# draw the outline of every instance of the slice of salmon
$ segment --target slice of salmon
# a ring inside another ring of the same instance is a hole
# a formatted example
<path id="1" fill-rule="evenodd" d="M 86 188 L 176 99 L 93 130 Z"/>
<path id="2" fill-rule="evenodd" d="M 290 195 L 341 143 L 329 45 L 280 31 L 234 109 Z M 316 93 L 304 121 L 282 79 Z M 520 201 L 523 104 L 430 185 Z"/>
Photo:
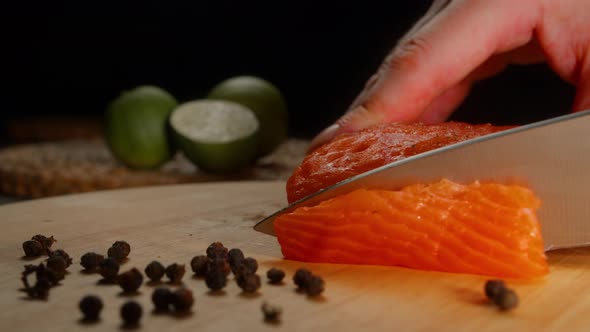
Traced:
<path id="1" fill-rule="evenodd" d="M 361 189 L 325 201 L 313 207 L 302 207 L 275 219 L 274 226 L 283 255 L 288 259 L 313 262 L 403 266 L 416 269 L 485 275 L 504 278 L 530 278 L 546 275 L 548 269 L 540 227 L 536 214 L 541 202 L 531 190 L 521 186 L 477 182 L 465 185 L 445 180 L 436 183 L 412 185 L 396 191 Z"/>
<path id="2" fill-rule="evenodd" d="M 434 149 L 510 128 L 514 126 L 493 126 L 489 124 L 477 125 L 455 122 L 448 122 L 435 125 L 411 124 L 391 124 L 372 127 L 353 133 L 340 135 L 333 140 L 309 154 L 292 174 L 287 183 L 287 195 L 289 204 L 348 178 L 401 159 Z"/>

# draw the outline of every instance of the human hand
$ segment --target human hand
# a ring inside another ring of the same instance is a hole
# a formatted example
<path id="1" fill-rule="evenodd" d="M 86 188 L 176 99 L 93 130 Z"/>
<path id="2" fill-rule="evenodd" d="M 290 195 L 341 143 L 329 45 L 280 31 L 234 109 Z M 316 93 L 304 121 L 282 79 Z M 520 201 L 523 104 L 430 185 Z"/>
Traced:
<path id="1" fill-rule="evenodd" d="M 590 108 L 590 0 L 435 0 L 430 9 L 402 39 L 385 60 L 377 72 L 369 80 L 346 114 L 312 140 L 310 151 L 341 133 L 356 131 L 378 123 L 409 122 L 437 123 L 444 121 L 465 98 L 474 82 L 497 74 L 510 64 L 529 64 L 545 62 L 563 79 L 577 86 L 577 93 L 573 106 L 574 112 Z"/>

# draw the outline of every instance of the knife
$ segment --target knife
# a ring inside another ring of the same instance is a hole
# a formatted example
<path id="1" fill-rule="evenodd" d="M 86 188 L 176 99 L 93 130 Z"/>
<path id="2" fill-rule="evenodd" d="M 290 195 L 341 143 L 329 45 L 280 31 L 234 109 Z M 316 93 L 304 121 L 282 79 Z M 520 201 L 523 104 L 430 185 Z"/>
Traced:
<path id="1" fill-rule="evenodd" d="M 397 161 L 349 178 L 295 202 L 257 223 L 254 230 L 275 236 L 273 223 L 276 218 L 300 207 L 316 205 L 320 202 L 360 188 L 395 190 L 410 184 L 434 182 L 444 178 L 463 183 L 469 183 L 477 180 L 524 185 L 532 189 L 542 202 L 538 214 L 542 229 L 546 250 L 590 245 L 590 143 L 590 109 L 479 137 L 426 152 Z"/>

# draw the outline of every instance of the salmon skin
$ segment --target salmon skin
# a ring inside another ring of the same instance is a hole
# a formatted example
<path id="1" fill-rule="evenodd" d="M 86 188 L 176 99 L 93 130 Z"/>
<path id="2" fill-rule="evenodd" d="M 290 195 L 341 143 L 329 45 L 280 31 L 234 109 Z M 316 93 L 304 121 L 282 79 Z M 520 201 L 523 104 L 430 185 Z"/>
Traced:
<path id="1" fill-rule="evenodd" d="M 310 153 L 296 169 L 287 182 L 287 194 L 288 202 L 292 203 L 314 193 L 351 177 L 393 162 L 424 152 L 477 137 L 511 128 L 515 126 L 495 126 L 488 124 L 474 125 L 457 122 L 448 122 L 435 125 L 411 124 L 393 124 L 376 126 L 353 133 L 340 135 L 330 142 Z"/>
<path id="2" fill-rule="evenodd" d="M 361 189 L 324 201 L 313 207 L 302 207 L 276 218 L 274 227 L 284 258 L 312 262 L 401 266 L 410 268 L 435 271 L 483 275 L 504 278 L 533 278 L 548 274 L 548 269 L 540 226 L 536 214 L 541 202 L 530 189 L 521 186 L 474 182 L 466 185 L 444 180 L 435 183 L 410 185 L 397 191 Z"/>

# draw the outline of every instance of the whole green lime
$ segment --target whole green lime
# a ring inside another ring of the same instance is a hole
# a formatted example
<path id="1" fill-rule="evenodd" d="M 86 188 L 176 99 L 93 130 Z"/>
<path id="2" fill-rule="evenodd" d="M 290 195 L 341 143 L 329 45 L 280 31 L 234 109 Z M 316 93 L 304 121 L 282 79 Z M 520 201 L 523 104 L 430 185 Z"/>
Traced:
<path id="1" fill-rule="evenodd" d="M 263 156 L 270 153 L 288 137 L 288 114 L 285 100 L 279 89 L 269 82 L 261 78 L 250 76 L 238 76 L 221 82 L 210 91 L 208 98 L 213 99 L 219 99 L 232 101 L 243 105 L 252 110 L 255 114 L 260 124 L 260 129 L 258 133 L 258 138 L 257 156 Z"/>
<path id="2" fill-rule="evenodd" d="M 257 147 L 257 135 L 259 127 L 259 123 L 255 115 L 251 110 L 240 104 L 223 100 L 196 100 L 179 105 L 174 109 L 170 117 L 170 124 L 175 136 L 177 144 L 186 157 L 203 170 L 216 173 L 226 173 L 236 171 L 253 163 L 256 157 Z"/>
<path id="3" fill-rule="evenodd" d="M 107 143 L 111 151 L 116 158 L 128 166 L 135 168 L 153 168 L 159 166 L 170 158 L 172 153 L 168 136 L 167 120 L 172 110 L 177 104 L 176 99 L 169 93 L 159 87 L 151 86 L 139 86 L 132 90 L 123 92 L 120 96 L 111 102 L 107 109 L 105 127 Z"/>

